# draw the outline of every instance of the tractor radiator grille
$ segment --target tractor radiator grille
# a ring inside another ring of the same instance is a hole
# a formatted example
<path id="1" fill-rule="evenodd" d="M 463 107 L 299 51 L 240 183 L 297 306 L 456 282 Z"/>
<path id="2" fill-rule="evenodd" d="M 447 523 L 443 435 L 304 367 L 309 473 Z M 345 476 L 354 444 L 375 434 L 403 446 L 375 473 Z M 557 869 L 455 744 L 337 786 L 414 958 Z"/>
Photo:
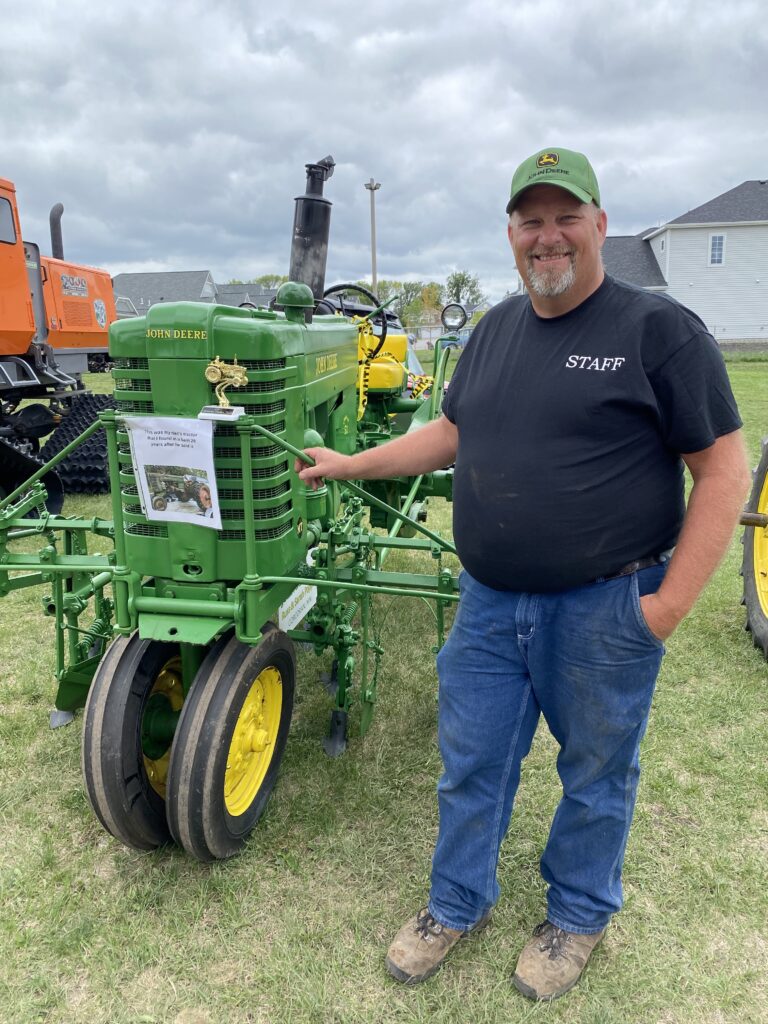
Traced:
<path id="1" fill-rule="evenodd" d="M 148 370 L 149 366 L 148 358 L 141 357 L 137 358 L 116 358 L 112 361 L 115 369 L 139 369 Z"/>
<path id="2" fill-rule="evenodd" d="M 157 537 L 167 537 L 167 528 L 165 525 L 136 523 L 134 524 L 127 524 L 126 529 L 126 533 L 134 536 Z"/>
<path id="3" fill-rule="evenodd" d="M 282 391 L 286 384 L 284 380 L 279 381 L 251 381 L 244 387 L 237 388 L 239 392 L 248 391 L 252 393 L 255 391 Z"/>
<path id="4" fill-rule="evenodd" d="M 290 483 L 287 481 L 279 485 L 269 488 L 254 488 L 252 492 L 254 500 L 264 500 L 284 494 L 290 490 Z M 219 487 L 218 492 L 219 498 L 232 500 L 243 501 L 243 488 L 223 488 Z"/>
<path id="5" fill-rule="evenodd" d="M 236 427 L 228 424 L 217 427 L 216 434 L 216 438 L 222 438 L 239 437 Z M 265 424 L 264 427 L 273 433 L 278 434 L 286 429 L 286 424 L 285 419 L 268 424 Z M 259 438 L 260 435 L 254 434 L 253 436 L 254 440 Z"/>
<path id="6" fill-rule="evenodd" d="M 115 390 L 128 391 L 148 392 L 151 391 L 151 383 L 148 378 L 136 379 L 128 379 L 118 378 L 115 382 Z"/>
<path id="7" fill-rule="evenodd" d="M 239 364 L 248 370 L 255 371 L 260 371 L 278 369 L 284 369 L 286 365 L 285 357 L 276 359 L 260 360 L 240 360 Z"/>
<path id="8" fill-rule="evenodd" d="M 293 521 L 290 520 L 280 526 L 261 530 L 255 530 L 253 534 L 255 540 L 267 540 L 280 538 L 291 532 L 293 528 Z M 221 540 L 245 540 L 245 530 L 223 530 L 220 534 Z"/>
<path id="9" fill-rule="evenodd" d="M 280 475 L 288 470 L 288 460 L 271 467 L 252 467 L 252 479 L 264 479 L 274 477 Z M 217 468 L 216 473 L 217 479 L 222 480 L 231 480 L 242 481 L 242 475 L 239 468 Z"/>
<path id="10" fill-rule="evenodd" d="M 134 504 L 124 503 L 123 510 L 127 513 L 132 514 L 139 515 L 143 514 L 143 510 L 140 504 Z"/>
<path id="11" fill-rule="evenodd" d="M 270 446 L 260 447 L 252 443 L 251 450 L 253 455 L 262 458 L 272 457 L 278 455 L 284 451 L 281 445 L 276 444 Z M 240 456 L 240 446 L 236 446 L 216 445 L 215 452 L 217 456 L 234 458 Z"/>
<path id="12" fill-rule="evenodd" d="M 240 393 L 251 393 L 274 392 L 283 390 L 285 386 L 285 380 L 266 380 L 264 381 L 253 381 L 248 383 L 245 387 L 236 390 Z"/>
<path id="13" fill-rule="evenodd" d="M 254 509 L 253 516 L 254 520 L 263 520 L 272 519 L 290 511 L 292 507 L 292 503 L 290 501 L 278 506 L 262 509 Z M 222 520 L 242 520 L 244 517 L 243 509 L 221 509 Z"/>
<path id="14" fill-rule="evenodd" d="M 124 399 L 116 393 L 115 398 L 119 412 L 124 413 L 154 413 L 154 402 L 150 401 L 135 401 Z"/>
<path id="15" fill-rule="evenodd" d="M 254 415 L 264 415 L 285 412 L 286 404 L 284 400 L 280 400 L 272 403 L 264 404 L 257 404 L 248 402 L 248 413 Z M 238 397 L 233 392 L 232 397 Z"/>

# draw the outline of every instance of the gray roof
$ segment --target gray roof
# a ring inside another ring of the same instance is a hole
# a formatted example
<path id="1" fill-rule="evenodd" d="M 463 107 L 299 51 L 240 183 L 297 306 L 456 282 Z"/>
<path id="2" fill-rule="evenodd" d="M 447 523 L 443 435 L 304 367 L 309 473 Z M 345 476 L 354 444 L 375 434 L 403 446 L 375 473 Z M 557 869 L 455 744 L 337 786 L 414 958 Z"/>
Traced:
<path id="1" fill-rule="evenodd" d="M 671 224 L 729 223 L 763 221 L 768 221 L 768 180 L 750 180 L 743 183 L 715 198 L 669 222 Z"/>
<path id="2" fill-rule="evenodd" d="M 124 273 L 116 275 L 113 280 L 114 295 L 130 298 L 140 314 L 156 302 L 189 301 L 213 302 L 217 290 L 209 270 L 191 271 L 141 273 Z"/>
<path id="3" fill-rule="evenodd" d="M 244 284 L 236 285 L 224 285 L 218 284 L 216 287 L 217 294 L 216 301 L 227 305 L 239 306 L 242 302 L 254 302 L 249 290 L 249 286 Z"/>
<path id="4" fill-rule="evenodd" d="M 654 287 L 666 287 L 666 283 L 649 242 L 633 235 L 628 236 L 610 236 L 606 237 L 602 251 L 605 270 L 613 277 L 619 280 L 645 288 Z"/>
<path id="5" fill-rule="evenodd" d="M 250 284 L 228 285 L 216 284 L 217 294 L 216 301 L 221 304 L 238 306 L 248 301 L 254 305 L 266 307 L 276 294 L 276 289 L 264 289 L 258 285 L 251 283 Z"/>

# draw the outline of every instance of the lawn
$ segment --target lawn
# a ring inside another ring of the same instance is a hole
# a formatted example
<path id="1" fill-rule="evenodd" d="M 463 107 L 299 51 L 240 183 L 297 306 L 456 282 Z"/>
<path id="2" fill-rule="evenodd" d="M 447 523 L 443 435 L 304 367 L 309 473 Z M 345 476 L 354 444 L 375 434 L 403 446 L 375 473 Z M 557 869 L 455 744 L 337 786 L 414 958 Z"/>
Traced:
<path id="1" fill-rule="evenodd" d="M 171 848 L 144 855 L 124 848 L 102 830 L 89 808 L 80 780 L 79 749 L 82 717 L 52 733 L 47 724 L 54 691 L 52 622 L 40 615 L 41 590 L 15 594 L 0 605 L 0 879 L 3 912 L 0 927 L 0 1019 L 11 1024 L 248 1024 L 391 1024 L 432 1020 L 447 1024 L 509 1024 L 541 1020 L 574 1024 L 757 1024 L 768 1019 L 768 774 L 766 767 L 768 668 L 743 629 L 739 573 L 741 550 L 738 538 L 695 611 L 670 639 L 643 753 L 644 774 L 625 869 L 626 902 L 576 990 L 552 1006 L 531 1004 L 513 990 L 509 980 L 519 949 L 542 914 L 544 892 L 537 865 L 558 796 L 554 742 L 542 726 L 524 768 L 517 808 L 500 860 L 502 896 L 489 929 L 458 947 L 444 970 L 419 988 L 401 988 L 385 972 L 383 954 L 394 930 L 424 902 L 437 823 L 434 790 L 440 769 L 436 740 L 436 683 L 431 610 L 421 603 L 382 599 L 378 612 L 386 649 L 377 715 L 364 742 L 354 734 L 344 757 L 329 761 L 321 748 L 330 706 L 317 675 L 328 664 L 302 652 L 293 725 L 277 791 L 241 857 L 206 867 Z M 768 426 L 768 361 L 735 357 L 727 363 L 745 423 L 753 464 Z M 107 498 L 73 500 L 69 511 L 108 516 Z M 450 530 L 450 508 L 437 501 L 429 514 L 432 528 Z"/>

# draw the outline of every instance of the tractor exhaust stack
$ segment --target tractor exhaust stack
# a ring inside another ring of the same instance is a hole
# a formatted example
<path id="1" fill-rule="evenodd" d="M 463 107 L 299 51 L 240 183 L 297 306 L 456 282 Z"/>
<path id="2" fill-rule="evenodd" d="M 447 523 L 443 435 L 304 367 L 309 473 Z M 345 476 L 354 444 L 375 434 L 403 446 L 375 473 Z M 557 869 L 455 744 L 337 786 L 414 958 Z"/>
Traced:
<path id="1" fill-rule="evenodd" d="M 317 162 L 305 165 L 307 174 L 306 193 L 295 198 L 295 209 L 289 275 L 289 280 L 303 283 L 309 286 L 316 300 L 322 298 L 324 290 L 332 203 L 322 195 L 324 184 L 333 173 L 335 162 L 330 155 Z"/>
<path id="2" fill-rule="evenodd" d="M 61 225 L 61 220 L 64 210 L 63 204 L 57 203 L 52 208 L 49 215 L 51 242 L 51 252 L 53 257 L 60 260 L 64 259 L 63 239 Z"/>

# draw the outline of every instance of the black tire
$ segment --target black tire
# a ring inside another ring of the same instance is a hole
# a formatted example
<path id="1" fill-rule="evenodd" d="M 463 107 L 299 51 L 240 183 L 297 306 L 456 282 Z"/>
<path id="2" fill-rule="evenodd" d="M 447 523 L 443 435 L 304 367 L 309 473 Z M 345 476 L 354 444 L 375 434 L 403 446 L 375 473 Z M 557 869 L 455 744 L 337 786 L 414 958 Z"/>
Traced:
<path id="1" fill-rule="evenodd" d="M 63 482 L 65 493 L 76 493 L 100 494 L 109 492 L 109 482 L 106 437 L 103 427 L 77 448 L 58 465 L 57 471 Z M 117 407 L 112 395 L 84 393 L 73 397 L 69 411 L 41 450 L 40 456 L 45 463 L 83 432 L 97 418 L 99 411 Z"/>
<path id="2" fill-rule="evenodd" d="M 87 796 L 97 817 L 107 831 L 127 846 L 142 850 L 150 850 L 172 841 L 166 819 L 164 794 L 171 743 L 154 741 L 142 736 L 145 714 L 150 700 L 165 700 L 172 710 L 179 710 L 183 701 L 179 644 L 142 640 L 134 634 L 114 640 L 99 666 L 89 692 L 84 714 L 81 764 Z"/>
<path id="3" fill-rule="evenodd" d="M 751 632 L 754 644 L 768 660 L 768 529 L 757 527 L 746 527 L 743 536 L 743 556 L 742 569 L 747 630 Z M 762 455 L 754 474 L 751 494 L 746 508 L 746 512 L 768 514 L 768 438 L 763 440 Z"/>
<path id="4" fill-rule="evenodd" d="M 177 843 L 196 859 L 205 862 L 231 857 L 240 851 L 264 810 L 274 787 L 287 738 L 292 713 L 296 660 L 290 639 L 270 624 L 256 648 L 241 643 L 230 633 L 218 640 L 201 665 L 180 716 L 171 755 L 167 789 L 167 814 L 170 831 Z"/>

